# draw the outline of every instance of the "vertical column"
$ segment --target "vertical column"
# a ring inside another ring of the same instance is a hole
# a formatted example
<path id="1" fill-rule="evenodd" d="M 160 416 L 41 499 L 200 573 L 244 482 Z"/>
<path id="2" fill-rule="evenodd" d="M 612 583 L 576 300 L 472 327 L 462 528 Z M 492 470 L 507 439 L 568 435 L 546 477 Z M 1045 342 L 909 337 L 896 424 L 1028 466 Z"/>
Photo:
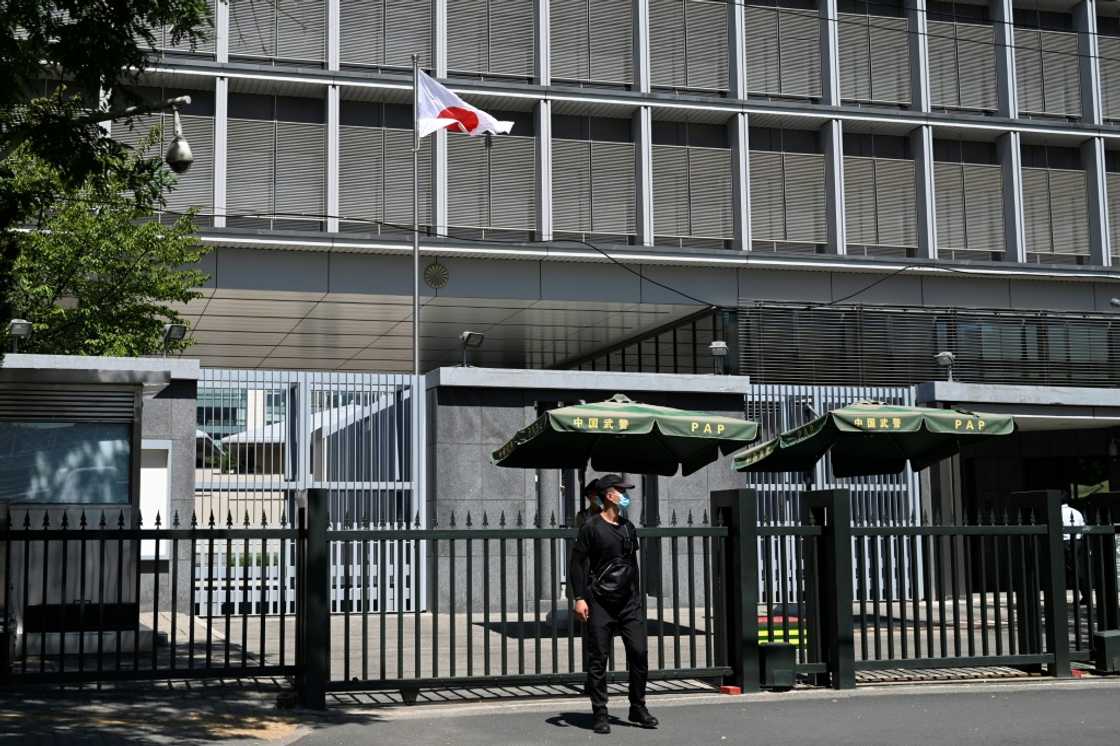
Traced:
<path id="1" fill-rule="evenodd" d="M 551 45 L 551 27 L 550 18 L 551 0 L 536 0 L 535 30 L 536 34 L 535 65 L 535 75 L 536 83 L 541 86 L 551 86 L 551 59 L 550 55 Z"/>
<path id="2" fill-rule="evenodd" d="M 340 162 L 339 139 L 340 111 L 340 88 L 336 85 L 329 85 L 327 91 L 327 153 L 326 176 L 326 211 L 328 216 L 326 220 L 326 231 L 331 232 L 339 232 L 339 178 Z"/>
<path id="3" fill-rule="evenodd" d="M 1015 64 L 1013 4 L 1012 0 L 991 0 L 991 10 L 996 41 L 995 51 L 997 70 L 997 82 L 999 113 L 1003 117 L 1018 118 L 1017 84 Z"/>
<path id="4" fill-rule="evenodd" d="M 846 236 L 844 190 L 843 145 L 842 121 L 838 120 L 830 120 L 819 131 L 822 142 L 822 148 L 825 158 L 826 222 L 827 222 L 828 252 L 841 255 L 846 253 Z"/>
<path id="5" fill-rule="evenodd" d="M 850 493 L 848 489 L 803 492 L 801 504 L 802 524 L 812 514 L 816 524 L 822 527 L 816 564 L 817 592 L 810 595 L 818 609 L 810 611 L 809 617 L 820 624 L 819 642 L 828 670 L 831 686 L 836 689 L 855 689 L 853 605 L 853 574 Z"/>
<path id="6" fill-rule="evenodd" d="M 735 114 L 729 124 L 731 146 L 733 201 L 735 242 L 740 250 L 749 251 L 752 246 L 751 232 L 750 197 L 749 119 L 746 113 Z"/>
<path id="7" fill-rule="evenodd" d="M 432 135 L 432 186 L 431 221 L 436 235 L 446 236 L 448 231 L 447 138 L 447 131 L 442 129 Z M 432 48 L 433 55 L 432 66 L 432 74 L 438 78 L 447 78 L 447 0 L 432 0 L 433 4 L 432 21 L 433 25 Z"/>
<path id="8" fill-rule="evenodd" d="M 228 2 L 217 2 L 215 6 L 214 29 L 215 37 L 216 59 L 217 63 L 228 63 L 229 59 L 229 7 Z"/>
<path id="9" fill-rule="evenodd" d="M 715 647 L 717 660 L 725 660 L 732 673 L 725 683 L 741 687 L 741 691 L 759 691 L 761 682 L 760 672 L 757 613 L 759 597 L 758 591 L 759 565 L 757 497 L 752 489 L 714 491 L 709 495 L 713 525 L 727 525 L 728 533 L 723 543 L 723 561 L 714 561 Z"/>
<path id="10" fill-rule="evenodd" d="M 1005 261 L 1022 263 L 1026 262 L 1025 230 L 1022 183 L 1021 154 L 1021 137 L 1019 132 L 1009 132 L 997 138 L 997 149 L 1001 167 L 1003 198 L 1003 215 L 1005 239 Z"/>
<path id="11" fill-rule="evenodd" d="M 745 2 L 728 2 L 728 40 L 730 52 L 729 59 L 729 90 L 732 97 L 742 99 L 747 98 L 747 69 L 745 51 Z"/>
<path id="12" fill-rule="evenodd" d="M 650 23 L 649 0 L 632 0 L 633 4 L 634 33 L 633 42 L 633 64 L 636 89 L 643 93 L 649 93 L 651 89 L 650 36 Z M 603 0 L 590 0 L 594 2 Z"/>
<path id="13" fill-rule="evenodd" d="M 928 33 L 928 19 L 926 9 L 926 0 L 913 0 L 906 6 L 910 38 L 910 54 L 912 101 L 912 110 L 929 113 L 931 104 L 929 76 Z"/>
<path id="14" fill-rule="evenodd" d="M 821 63 L 822 85 L 822 103 L 831 106 L 839 106 L 841 101 L 839 67 L 838 10 L 838 0 L 822 0 L 819 4 L 821 23 Z"/>
<path id="15" fill-rule="evenodd" d="M 226 224 L 227 192 L 226 184 L 227 180 L 228 78 L 218 77 L 215 82 L 214 147 L 213 198 L 213 209 L 214 213 L 213 224 L 215 228 L 224 228 Z M 225 3 L 219 3 L 218 8 L 224 7 Z"/>
<path id="16" fill-rule="evenodd" d="M 1090 258 L 1093 264 L 1107 267 L 1112 265 L 1109 227 L 1110 221 L 1104 140 L 1100 137 L 1093 137 L 1081 144 L 1081 157 L 1086 171 L 1090 237 Z"/>
<path id="17" fill-rule="evenodd" d="M 327 68 L 330 72 L 339 70 L 340 62 L 340 0 L 328 0 L 327 7 Z"/>
<path id="18" fill-rule="evenodd" d="M 306 537 L 302 552 L 304 573 L 297 580 L 301 591 L 300 595 L 302 620 L 299 626 L 301 659 L 299 680 L 299 703 L 306 708 L 322 710 L 326 708 L 326 689 L 330 680 L 331 650 L 330 587 L 329 491 L 323 489 L 307 490 L 307 509 L 300 509 L 301 519 L 306 516 Z"/>
<path id="19" fill-rule="evenodd" d="M 936 203 L 933 148 L 933 131 L 931 126 L 923 125 L 913 131 L 910 136 L 912 153 L 915 165 L 917 221 L 918 258 L 937 259 L 936 212 Z"/>
<path id="20" fill-rule="evenodd" d="M 1098 62 L 1099 50 L 1097 31 L 1096 0 L 1082 0 L 1074 10 L 1075 27 L 1078 33 L 1078 43 L 1081 101 L 1083 122 L 1087 125 L 1100 125 L 1102 121 L 1101 88 Z"/>
<path id="21" fill-rule="evenodd" d="M 536 193 L 537 239 L 543 241 L 551 241 L 553 237 L 552 204 L 552 155 L 551 100 L 540 100 L 536 108 L 536 170 L 537 174 Z"/>
<path id="22" fill-rule="evenodd" d="M 647 246 L 654 246 L 654 236 L 652 152 L 652 113 L 649 106 L 641 106 L 633 116 L 633 130 L 635 146 L 636 185 L 638 192 L 636 196 L 636 228 L 640 245 Z"/>

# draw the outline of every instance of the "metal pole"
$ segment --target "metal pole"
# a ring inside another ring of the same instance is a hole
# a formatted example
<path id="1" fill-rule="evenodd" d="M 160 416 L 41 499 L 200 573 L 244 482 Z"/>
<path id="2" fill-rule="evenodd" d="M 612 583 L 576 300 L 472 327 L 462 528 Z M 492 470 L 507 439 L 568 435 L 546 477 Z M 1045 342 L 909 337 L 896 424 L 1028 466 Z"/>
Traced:
<path id="1" fill-rule="evenodd" d="M 412 512 L 418 512 L 421 506 L 420 483 L 421 462 L 420 457 L 420 399 L 421 393 L 420 366 L 420 310 L 419 293 L 420 271 L 419 206 L 418 156 L 420 145 L 420 138 L 418 129 L 419 65 L 419 55 L 415 53 L 412 55 L 413 71 L 413 129 L 414 135 L 413 154 L 413 349 L 412 428 L 412 454 L 411 463 L 414 503 Z"/>

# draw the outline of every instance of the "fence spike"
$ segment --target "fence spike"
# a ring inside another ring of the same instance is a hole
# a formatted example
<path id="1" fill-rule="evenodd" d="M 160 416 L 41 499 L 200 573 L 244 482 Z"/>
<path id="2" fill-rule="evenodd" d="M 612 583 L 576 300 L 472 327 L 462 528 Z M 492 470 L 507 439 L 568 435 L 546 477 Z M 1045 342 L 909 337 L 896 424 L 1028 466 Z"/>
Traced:
<path id="1" fill-rule="evenodd" d="M 172 524 L 172 528 L 178 529 L 180 526 L 180 516 L 178 510 L 175 510 L 173 515 Z"/>
<path id="2" fill-rule="evenodd" d="M 810 526 L 816 525 L 815 519 L 814 512 L 810 510 L 807 516 L 806 524 Z"/>
<path id="3" fill-rule="evenodd" d="M 556 521 L 555 512 L 553 511 L 550 515 L 550 520 L 549 524 L 551 528 L 556 526 Z"/>
<path id="4" fill-rule="evenodd" d="M 343 517 L 342 527 L 345 529 L 350 529 L 352 524 L 351 523 L 351 514 L 349 510 L 346 510 Z"/>
<path id="5" fill-rule="evenodd" d="M 1029 521 L 1028 525 L 1035 525 L 1036 521 L 1035 512 L 1033 507 L 1029 509 L 1028 517 L 1028 521 Z"/>
<path id="6" fill-rule="evenodd" d="M 673 527 L 677 526 L 677 514 L 674 508 L 671 515 L 670 525 Z"/>
<path id="7" fill-rule="evenodd" d="M 707 509 L 705 508 L 702 513 L 702 525 L 709 525 L 709 515 Z"/>
<path id="8" fill-rule="evenodd" d="M 208 527 L 212 529 L 215 528 L 215 517 L 212 509 L 209 515 Z"/>
<path id="9" fill-rule="evenodd" d="M 541 526 L 540 516 L 539 512 L 534 514 L 533 523 L 534 528 L 540 528 Z"/>
<path id="10" fill-rule="evenodd" d="M 449 524 L 451 528 L 456 528 L 456 520 L 454 511 L 451 511 L 449 520 Z"/>
<path id="11" fill-rule="evenodd" d="M 465 524 L 468 528 L 472 527 L 472 517 L 470 512 L 468 511 L 466 515 L 466 520 Z"/>
<path id="12" fill-rule="evenodd" d="M 433 510 L 432 517 L 432 529 L 438 528 L 439 525 L 438 520 L 438 511 Z"/>
<path id="13" fill-rule="evenodd" d="M 489 523 L 488 520 L 488 516 L 486 512 L 484 510 L 482 517 L 482 527 L 488 527 Z"/>
<path id="14" fill-rule="evenodd" d="M 125 519 L 123 509 L 119 510 L 118 523 L 118 528 L 122 530 L 125 526 Z"/>
<path id="15" fill-rule="evenodd" d="M 29 510 L 25 515 L 23 526 L 25 529 L 30 530 L 31 526 L 30 513 Z"/>
<path id="16" fill-rule="evenodd" d="M 287 519 L 286 512 L 282 507 L 280 518 L 280 527 L 284 529 L 287 525 Z"/>
<path id="17" fill-rule="evenodd" d="M 233 526 L 233 521 L 231 509 L 227 511 L 227 518 L 226 525 L 230 530 Z"/>
<path id="18" fill-rule="evenodd" d="M 157 509 L 157 513 L 155 519 L 154 526 L 157 530 L 161 528 L 161 518 L 160 513 Z"/>
<path id="19" fill-rule="evenodd" d="M 107 523 L 105 513 L 105 511 L 101 511 L 100 519 L 98 525 L 99 529 L 105 530 Z"/>
<path id="20" fill-rule="evenodd" d="M 49 519 L 49 513 L 46 511 L 44 511 L 43 519 L 42 528 L 45 529 L 49 528 L 50 524 Z"/>
<path id="21" fill-rule="evenodd" d="M 523 527 L 524 523 L 523 522 L 522 510 L 518 510 L 516 520 L 516 525 L 518 528 Z"/>
<path id="22" fill-rule="evenodd" d="M 84 530 L 87 526 L 87 519 L 86 514 L 84 508 L 81 512 L 79 520 L 79 527 Z"/>
<path id="23" fill-rule="evenodd" d="M 498 524 L 500 528 L 504 528 L 506 525 L 506 519 L 505 514 L 503 509 L 500 513 L 499 522 Z"/>
<path id="24" fill-rule="evenodd" d="M 1004 504 L 1002 514 L 1002 525 L 1010 525 L 1010 518 L 1007 506 Z"/>
<path id="25" fill-rule="evenodd" d="M 267 528 L 268 524 L 267 513 L 262 509 L 261 520 L 261 524 L 262 528 Z"/>
<path id="26" fill-rule="evenodd" d="M 419 511 L 417 510 L 414 521 L 414 527 L 418 529 L 421 528 L 421 522 L 420 518 Z"/>
<path id="27" fill-rule="evenodd" d="M 244 515 L 243 526 L 247 529 L 251 526 L 251 521 L 248 509 L 246 509 Z"/>
<path id="28" fill-rule="evenodd" d="M 64 530 L 69 528 L 69 524 L 68 513 L 65 511 L 63 511 L 60 524 L 61 528 Z"/>
<path id="29" fill-rule="evenodd" d="M 693 516 L 693 515 L 691 508 L 688 512 L 687 519 L 687 525 L 691 527 L 692 526 L 694 525 Z"/>

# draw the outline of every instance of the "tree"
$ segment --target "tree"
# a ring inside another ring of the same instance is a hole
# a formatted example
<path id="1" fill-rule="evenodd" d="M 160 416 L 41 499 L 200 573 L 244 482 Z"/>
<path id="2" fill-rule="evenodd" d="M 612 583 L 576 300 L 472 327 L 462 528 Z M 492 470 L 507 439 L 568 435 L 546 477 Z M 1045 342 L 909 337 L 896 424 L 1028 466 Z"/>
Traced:
<path id="1" fill-rule="evenodd" d="M 152 169 L 141 159 L 127 159 L 124 146 L 107 137 L 97 123 L 119 115 L 103 108 L 104 94 L 136 80 L 149 64 L 148 52 L 155 44 L 154 30 L 168 33 L 174 43 L 186 40 L 195 45 L 207 36 L 211 24 L 207 0 L 0 0 L 0 107 L 0 336 L 6 335 L 6 321 L 13 317 L 11 306 L 13 274 L 24 242 L 18 231 L 55 204 L 60 194 L 115 185 L 143 191 Z M 19 171 L 35 163 L 37 178 Z"/>
<path id="2" fill-rule="evenodd" d="M 163 349 L 162 324 L 182 321 L 173 304 L 185 303 L 201 295 L 195 289 L 207 279 L 203 272 L 185 268 L 198 262 L 207 251 L 195 238 L 192 214 L 174 216 L 163 222 L 153 219 L 176 180 L 157 157 L 149 158 L 146 150 L 160 141 L 158 129 L 153 129 L 139 152 L 107 156 L 98 169 L 99 176 L 77 186 L 67 186 L 59 168 L 21 149 L 11 160 L 17 188 L 53 192 L 56 196 L 17 237 L 19 253 L 14 266 L 9 302 L 15 316 L 33 321 L 35 333 L 21 344 L 21 351 L 62 354 L 135 356 L 156 353 Z M 183 349 L 189 342 L 172 343 L 172 349 Z"/>

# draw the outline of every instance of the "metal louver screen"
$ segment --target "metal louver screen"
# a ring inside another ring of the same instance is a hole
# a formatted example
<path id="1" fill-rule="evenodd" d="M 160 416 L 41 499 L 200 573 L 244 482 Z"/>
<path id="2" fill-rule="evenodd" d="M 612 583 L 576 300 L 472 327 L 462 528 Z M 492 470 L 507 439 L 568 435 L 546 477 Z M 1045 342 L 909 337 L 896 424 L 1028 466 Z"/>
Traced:
<path id="1" fill-rule="evenodd" d="M 685 146 L 655 145 L 652 148 L 653 171 L 654 223 L 656 235 L 677 237 L 690 235 L 688 165 L 688 150 Z"/>
<path id="2" fill-rule="evenodd" d="M 945 349 L 955 353 L 954 378 L 964 382 L 1115 387 L 1120 384 L 1120 373 L 1110 361 L 1120 346 L 1120 330 L 1115 319 L 1049 314 L 1012 315 L 950 309 L 880 308 L 854 306 L 809 309 L 760 305 L 739 308 L 740 374 L 749 375 L 754 383 L 792 383 L 834 385 L 911 385 L 944 377 L 932 356 Z"/>
<path id="3" fill-rule="evenodd" d="M 202 214 L 198 222 L 207 222 L 213 209 L 214 155 L 214 117 L 191 115 L 180 115 L 185 136 L 191 145 L 195 160 L 189 175 L 176 177 L 177 181 L 175 188 L 167 197 L 167 209 L 172 213 L 171 218 L 191 208 L 198 208 Z M 148 156 L 159 156 L 169 143 L 173 132 L 173 119 L 167 115 L 151 115 L 135 118 L 132 129 L 122 124 L 113 127 L 112 135 L 117 141 L 134 148 L 145 138 L 153 127 L 160 125 L 162 134 L 161 142 L 154 145 L 148 152 Z"/>
<path id="4" fill-rule="evenodd" d="M 1019 109 L 1028 113 L 1075 117 L 1080 116 L 1080 98 L 1077 35 L 1073 33 L 1015 28 L 1015 54 Z"/>
<path id="5" fill-rule="evenodd" d="M 228 142 L 227 199 L 227 209 L 231 215 L 266 214 L 274 212 L 275 157 L 275 122 L 229 118 L 227 133 Z M 245 219 L 232 217 L 227 221 L 230 226 L 236 226 Z"/>
<path id="6" fill-rule="evenodd" d="M 651 81 L 656 86 L 725 91 L 728 87 L 728 5 L 724 2 L 710 2 L 706 0 L 650 0 L 650 39 Z"/>
<path id="7" fill-rule="evenodd" d="M 1120 38 L 1098 35 L 1099 55 L 1098 62 L 1099 66 L 1102 112 L 1105 119 L 1120 119 Z"/>
<path id="8" fill-rule="evenodd" d="M 535 34 L 534 3 L 530 0 L 459 0 L 448 4 L 448 47 L 448 68 L 454 71 L 481 74 L 488 73 L 530 77 L 533 73 Z"/>
<path id="9" fill-rule="evenodd" d="M 916 202 L 914 165 L 912 161 L 904 160 L 846 156 L 844 160 L 844 194 L 847 240 L 848 246 L 885 247 L 877 253 L 906 254 L 901 249 L 914 247 L 916 243 Z"/>
<path id="10" fill-rule="evenodd" d="M 781 80 L 781 64 L 780 25 L 781 9 L 748 5 L 745 9 L 744 36 L 746 55 L 747 88 L 749 93 L 772 95 L 783 95 Z"/>
<path id="11" fill-rule="evenodd" d="M 1109 230 L 1112 256 L 1120 256 L 1120 173 L 1107 173 L 1107 198 L 1109 214 Z"/>
<path id="12" fill-rule="evenodd" d="M 750 151 L 750 165 L 752 241 L 790 242 L 815 245 L 827 242 L 825 199 L 825 163 L 822 155 Z"/>
<path id="13" fill-rule="evenodd" d="M 910 100 L 909 35 L 906 19 L 881 16 L 866 16 L 854 14 L 840 14 L 839 43 L 841 94 L 843 99 L 901 104 L 908 104 Z"/>
<path id="14" fill-rule="evenodd" d="M 931 101 L 935 107 L 958 109 L 996 110 L 997 102 L 993 28 L 988 25 L 930 21 L 928 34 Z"/>
<path id="15" fill-rule="evenodd" d="M 999 165 L 939 162 L 934 165 L 937 238 L 938 251 L 942 257 L 951 258 L 958 252 L 978 252 L 974 254 L 966 253 L 965 258 L 991 258 L 991 254 L 1005 251 L 1002 209 L 1002 175 Z"/>
<path id="16" fill-rule="evenodd" d="M 490 146 L 483 140 L 460 134 L 453 134 L 448 136 L 448 158 L 449 222 L 450 226 L 486 229 L 529 230 L 534 229 L 535 139 L 530 137 L 510 136 L 494 139 Z"/>
<path id="17" fill-rule="evenodd" d="M 23 421 L 105 422 L 131 424 L 135 421 L 137 413 L 139 388 L 103 386 L 85 388 L 74 386 L 23 384 L 14 384 L 0 387 L 0 420 Z"/>
<path id="18" fill-rule="evenodd" d="M 734 237 L 734 214 L 732 202 L 732 166 L 730 150 L 718 148 L 688 147 L 690 214 L 691 235 L 705 238 L 730 239 Z"/>
<path id="19" fill-rule="evenodd" d="M 815 11 L 783 10 L 778 13 L 781 94 L 787 96 L 820 97 L 822 92 L 821 81 L 820 32 L 818 15 Z"/>
<path id="20" fill-rule="evenodd" d="M 551 47 L 552 76 L 558 79 L 614 84 L 631 84 L 633 80 L 633 37 L 632 2 L 604 2 L 600 0 L 554 0 L 550 3 Z"/>
<path id="21" fill-rule="evenodd" d="M 284 122 L 276 122 L 276 212 L 283 214 L 304 213 L 310 215 L 308 219 L 319 221 L 325 212 L 326 174 L 326 126 L 321 124 Z M 300 219 L 289 217 L 285 219 Z"/>
<path id="22" fill-rule="evenodd" d="M 343 230 L 373 233 L 406 231 L 412 226 L 412 131 L 406 130 L 348 125 L 339 127 L 340 164 L 339 177 L 339 208 L 343 219 L 340 226 Z M 430 225 L 431 173 L 431 138 L 422 141 L 419 162 L 420 198 L 420 225 Z M 371 225 L 357 220 L 387 222 L 401 227 Z M 358 219 L 347 224 L 345 218 Z"/>
<path id="23" fill-rule="evenodd" d="M 323 0 L 274 0 L 276 8 L 277 44 L 276 56 L 281 58 L 322 62 L 325 58 L 327 14 L 327 3 Z"/>
<path id="24" fill-rule="evenodd" d="M 624 234 L 634 234 L 636 230 L 635 158 L 634 144 L 591 141 L 591 193 L 592 199 L 591 224 L 593 233 Z"/>
<path id="25" fill-rule="evenodd" d="M 273 58 L 276 53 L 276 17 L 273 0 L 229 0 L 229 53 L 233 55 L 263 57 Z"/>
<path id="26" fill-rule="evenodd" d="M 340 63 L 346 64 L 374 66 L 411 67 L 411 55 L 419 52 L 422 65 L 430 65 L 432 36 L 431 3 L 423 0 L 340 0 Z"/>
<path id="27" fill-rule="evenodd" d="M 1085 173 L 1081 171 L 1035 168 L 1024 168 L 1022 172 L 1026 245 L 1028 253 L 1035 254 L 1088 255 L 1088 221 L 1086 183 Z"/>
<path id="28" fill-rule="evenodd" d="M 583 233 L 591 233 L 591 142 L 557 139 L 552 143 L 553 171 L 553 222 L 555 230 Z"/>

